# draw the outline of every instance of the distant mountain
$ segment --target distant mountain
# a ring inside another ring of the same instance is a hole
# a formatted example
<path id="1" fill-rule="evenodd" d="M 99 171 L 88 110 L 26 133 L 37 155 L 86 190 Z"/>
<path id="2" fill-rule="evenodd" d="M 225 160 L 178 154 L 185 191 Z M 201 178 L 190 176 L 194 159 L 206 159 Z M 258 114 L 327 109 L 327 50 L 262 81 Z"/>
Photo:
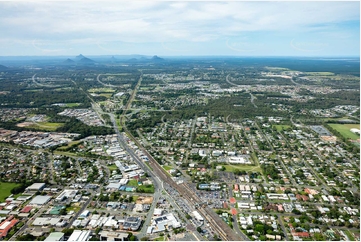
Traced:
<path id="1" fill-rule="evenodd" d="M 69 58 L 67 59 L 62 63 L 67 64 L 75 64 L 75 61 Z"/>
<path id="2" fill-rule="evenodd" d="M 159 57 L 156 55 L 155 55 L 150 59 L 153 61 L 163 61 L 164 59 Z"/>
<path id="3" fill-rule="evenodd" d="M 78 63 L 85 64 L 92 64 L 96 61 L 93 61 L 93 60 L 86 57 L 81 58 L 78 62 Z"/>
<path id="4" fill-rule="evenodd" d="M 81 54 L 77 56 L 74 58 L 78 61 L 79 61 L 84 58 L 86 57 Z"/>
<path id="5" fill-rule="evenodd" d="M 7 70 L 8 68 L 8 67 L 1 65 L 0 66 L 0 71 Z"/>
<path id="6" fill-rule="evenodd" d="M 112 62 L 110 63 L 114 63 L 118 61 L 117 60 L 113 55 L 110 60 Z"/>

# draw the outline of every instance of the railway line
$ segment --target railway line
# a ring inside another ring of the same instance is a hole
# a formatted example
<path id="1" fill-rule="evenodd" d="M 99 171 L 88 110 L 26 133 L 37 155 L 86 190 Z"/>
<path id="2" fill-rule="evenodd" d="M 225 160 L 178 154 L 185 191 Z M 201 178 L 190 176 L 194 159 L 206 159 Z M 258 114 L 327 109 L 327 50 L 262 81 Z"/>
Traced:
<path id="1" fill-rule="evenodd" d="M 168 175 L 159 164 L 143 147 L 138 140 L 136 140 L 127 128 L 123 128 L 128 135 L 137 145 L 143 152 L 147 157 L 149 161 L 149 165 L 153 168 L 153 172 L 164 182 L 167 183 L 179 192 L 191 205 L 195 206 L 203 202 L 186 183 L 178 184 L 172 179 Z M 235 233 L 211 208 L 206 207 L 198 206 L 198 211 L 204 218 L 212 228 L 215 231 L 219 234 L 221 239 L 225 241 L 235 241 L 248 240 L 247 236 L 240 236 Z"/>

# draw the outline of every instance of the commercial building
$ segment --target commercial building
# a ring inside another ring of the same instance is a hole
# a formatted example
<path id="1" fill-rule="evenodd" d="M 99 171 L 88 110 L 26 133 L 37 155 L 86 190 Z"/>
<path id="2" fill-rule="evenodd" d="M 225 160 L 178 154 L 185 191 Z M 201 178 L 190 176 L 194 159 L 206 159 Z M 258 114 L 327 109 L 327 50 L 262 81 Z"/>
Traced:
<path id="1" fill-rule="evenodd" d="M 32 185 L 26 188 L 26 191 L 30 192 L 33 191 L 39 191 L 43 190 L 46 184 L 44 183 L 33 183 Z"/>
<path id="2" fill-rule="evenodd" d="M 30 201 L 29 205 L 42 206 L 49 202 L 52 197 L 50 196 L 43 196 L 39 195 L 35 197 Z"/>
<path id="3" fill-rule="evenodd" d="M 192 212 L 193 217 L 197 220 L 201 222 L 205 221 L 204 220 L 204 218 L 200 215 L 198 211 L 196 211 L 196 210 Z"/>
<path id="4" fill-rule="evenodd" d="M 64 241 L 64 233 L 60 232 L 53 232 L 49 234 L 49 236 L 43 241 Z"/>
<path id="5" fill-rule="evenodd" d="M 91 231 L 89 230 L 74 230 L 73 232 L 67 241 L 88 241 L 90 239 Z"/>
<path id="6" fill-rule="evenodd" d="M 123 225 L 123 230 L 130 230 L 134 231 L 138 230 L 141 224 L 141 219 L 138 217 L 128 217 L 125 221 Z"/>
<path id="7" fill-rule="evenodd" d="M 165 231 L 167 229 L 169 230 L 173 228 L 178 228 L 181 226 L 180 222 L 178 222 L 174 215 L 171 213 L 168 214 L 154 218 L 153 222 L 152 222 L 151 226 L 148 227 L 147 232 L 148 233 L 153 233 Z"/>
<path id="8" fill-rule="evenodd" d="M 78 191 L 79 190 L 64 190 L 55 200 L 58 202 L 60 202 L 64 200 L 69 198 L 73 199 L 76 195 Z"/>
<path id="9" fill-rule="evenodd" d="M 128 233 L 121 233 L 112 231 L 108 231 L 102 230 L 100 233 L 100 240 L 103 241 L 125 241 L 127 238 L 128 237 Z"/>

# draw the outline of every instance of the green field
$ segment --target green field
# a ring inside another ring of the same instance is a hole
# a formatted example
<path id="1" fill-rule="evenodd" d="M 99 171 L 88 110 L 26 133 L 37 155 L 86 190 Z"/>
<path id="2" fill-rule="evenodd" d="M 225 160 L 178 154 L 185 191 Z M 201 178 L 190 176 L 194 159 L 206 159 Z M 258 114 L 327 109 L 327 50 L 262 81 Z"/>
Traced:
<path id="1" fill-rule="evenodd" d="M 137 189 L 137 191 L 147 193 L 154 193 L 154 186 L 152 185 L 140 185 Z"/>
<path id="2" fill-rule="evenodd" d="M 79 206 L 73 205 L 67 208 L 66 209 L 67 213 L 71 212 L 69 211 L 74 211 L 75 213 L 79 211 L 80 211 L 81 207 Z"/>
<path id="3" fill-rule="evenodd" d="M 248 172 L 248 171 L 259 172 L 261 173 L 261 168 L 259 166 L 245 165 L 223 165 L 226 169 L 226 171 L 230 172 L 234 172 L 236 170 L 242 170 Z"/>
<path id="4" fill-rule="evenodd" d="M 112 165 L 108 165 L 108 167 L 111 172 L 118 169 L 116 165 L 114 164 Z"/>
<path id="5" fill-rule="evenodd" d="M 165 169 L 167 171 L 171 170 L 173 167 L 171 166 L 163 165 L 163 169 Z"/>
<path id="6" fill-rule="evenodd" d="M 40 130 L 50 131 L 54 131 L 58 128 L 63 126 L 65 124 L 63 123 L 58 123 L 42 122 L 37 122 L 39 123 L 34 123 L 34 124 L 27 127 L 32 128 Z"/>
<path id="7" fill-rule="evenodd" d="M 351 132 L 350 130 L 351 128 L 355 128 L 360 129 L 360 124 L 329 124 L 332 128 L 336 130 L 345 138 L 355 140 L 360 138 L 360 136 L 356 134 Z"/>
<path id="8" fill-rule="evenodd" d="M 6 198 L 10 195 L 11 195 L 11 190 L 15 187 L 19 186 L 19 184 L 15 183 L 7 183 L 1 182 L 0 185 L 0 202 L 4 202 Z"/>
<path id="9" fill-rule="evenodd" d="M 352 241 L 356 241 L 354 237 L 350 231 L 348 230 L 343 230 L 351 242 Z"/>
<path id="10" fill-rule="evenodd" d="M 111 93 L 115 92 L 115 90 L 111 88 L 92 88 L 87 90 L 89 91 L 87 92 L 98 93 Z"/>
<path id="11" fill-rule="evenodd" d="M 134 179 L 133 179 L 129 180 L 129 182 L 127 184 L 127 186 L 138 187 L 138 181 Z"/>
<path id="12" fill-rule="evenodd" d="M 104 97 L 109 98 L 114 94 L 110 93 L 100 93 L 99 96 L 103 96 Z"/>
<path id="13" fill-rule="evenodd" d="M 291 126 L 289 125 L 273 125 L 276 127 L 277 131 L 282 131 L 284 129 L 285 130 L 289 128 L 291 128 Z"/>
<path id="14" fill-rule="evenodd" d="M 165 237 L 164 236 L 160 236 L 160 237 L 154 239 L 154 241 L 165 241 Z"/>
<path id="15" fill-rule="evenodd" d="M 57 149 L 57 150 L 62 151 L 66 151 L 66 149 L 67 149 L 74 145 L 77 145 L 83 142 L 81 141 L 71 141 L 73 142 L 69 142 L 66 146 L 62 146 L 58 148 Z"/>
<path id="16" fill-rule="evenodd" d="M 66 103 L 66 107 L 76 107 L 80 105 L 80 103 Z"/>

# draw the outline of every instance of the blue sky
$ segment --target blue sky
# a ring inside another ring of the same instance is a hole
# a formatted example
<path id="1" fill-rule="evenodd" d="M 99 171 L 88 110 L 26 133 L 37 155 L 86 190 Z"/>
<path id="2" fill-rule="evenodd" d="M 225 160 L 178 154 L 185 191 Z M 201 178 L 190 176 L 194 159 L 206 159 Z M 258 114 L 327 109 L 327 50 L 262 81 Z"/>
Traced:
<path id="1" fill-rule="evenodd" d="M 168 56 L 225 55 L 236 56 L 360 56 L 360 1 L 346 2 L 325 1 L 317 2 L 281 2 L 269 1 L 265 2 L 189 1 L 149 1 L 113 1 L 109 2 L 97 1 L 70 1 L 0 2 L 0 56 L 36 55 L 40 56 L 59 55 L 72 56 L 80 54 L 87 55 L 123 55 L 134 54 Z"/>

